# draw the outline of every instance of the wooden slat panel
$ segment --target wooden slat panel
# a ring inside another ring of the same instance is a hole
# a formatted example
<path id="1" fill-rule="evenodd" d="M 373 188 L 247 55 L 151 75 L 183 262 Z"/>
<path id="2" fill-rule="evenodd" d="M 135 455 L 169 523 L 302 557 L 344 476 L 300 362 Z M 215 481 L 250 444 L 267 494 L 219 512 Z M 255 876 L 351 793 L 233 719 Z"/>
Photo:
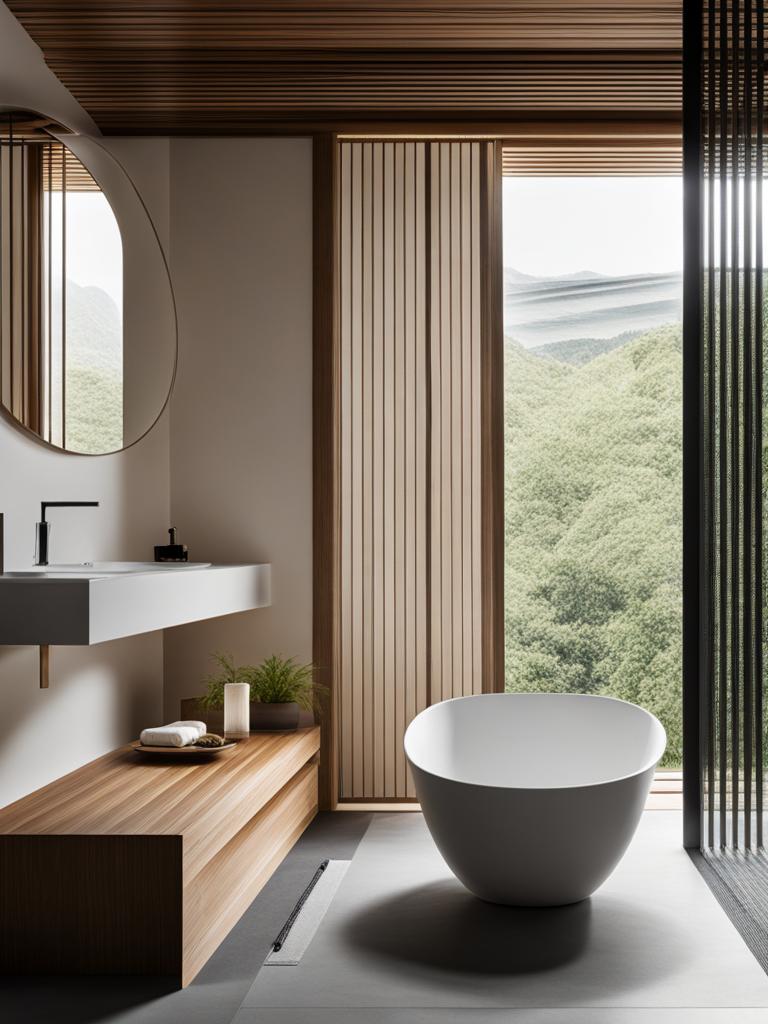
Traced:
<path id="1" fill-rule="evenodd" d="M 396 668 L 400 646 L 395 630 L 395 620 L 397 597 L 395 586 L 397 559 L 395 548 L 395 497 L 397 482 L 395 474 L 395 446 L 399 441 L 399 451 L 403 450 L 395 413 L 395 369 L 398 348 L 402 341 L 402 332 L 394 336 L 394 305 L 392 301 L 394 272 L 393 177 L 394 149 L 388 145 L 381 145 L 382 229 L 381 336 L 383 353 L 382 424 L 382 468 L 383 478 L 382 513 L 383 634 L 382 638 L 383 654 L 382 676 L 383 686 L 383 788 L 386 798 L 396 795 L 394 780 L 396 759 L 399 754 L 396 730 L 398 695 Z"/>
<path id="2" fill-rule="evenodd" d="M 239 65 L 229 60 L 219 65 L 165 66 L 161 69 L 143 65 L 122 68 L 111 59 L 101 68 L 82 63 L 68 73 L 53 67 L 106 134 L 252 133 L 261 126 L 334 122 L 336 126 L 408 118 L 460 120 L 494 119 L 503 123 L 545 115 L 574 118 L 600 115 L 621 122 L 629 118 L 678 120 L 680 105 L 680 69 L 677 61 L 660 67 L 651 63 L 626 61 L 590 63 L 568 61 L 556 54 L 535 64 L 509 56 L 482 59 L 454 57 L 449 60 L 412 63 L 373 58 L 362 65 L 355 60 L 316 64 L 309 60 L 275 66 L 260 59 Z"/>
<path id="3" fill-rule="evenodd" d="M 53 140 L 42 146 L 43 152 L 43 173 L 45 189 L 49 191 L 60 192 L 66 180 L 66 192 L 101 192 L 100 187 L 87 169 L 73 153 L 62 144 Z M 63 172 L 66 163 L 66 176 Z"/>
<path id="4" fill-rule="evenodd" d="M 340 187 L 339 196 L 341 395 L 340 423 L 341 527 L 340 676 L 341 800 L 400 800 L 414 797 L 402 750 L 402 735 L 411 718 L 431 702 L 482 691 L 482 529 L 480 388 L 482 319 L 481 166 L 491 148 L 486 142 L 360 141 L 339 144 Z"/>
<path id="5" fill-rule="evenodd" d="M 362 422 L 363 418 L 363 346 L 358 343 L 355 331 L 363 329 L 362 280 L 363 254 L 363 183 L 362 165 L 364 146 L 349 147 L 352 166 L 349 188 L 354 229 L 351 254 L 353 279 L 351 283 L 349 340 L 353 370 L 350 403 L 350 429 L 353 451 L 350 487 L 352 495 L 351 522 L 359 527 L 354 530 L 342 520 L 342 537 L 348 531 L 352 540 L 349 565 L 342 563 L 341 574 L 351 573 L 353 594 L 351 631 L 353 644 L 352 689 L 350 709 L 342 705 L 340 712 L 342 720 L 347 710 L 352 720 L 353 769 L 349 789 L 345 780 L 342 792 L 358 798 L 363 795 L 363 680 L 365 672 L 364 657 L 364 631 L 363 627 L 365 607 L 363 563 L 363 468 L 364 455 Z M 341 322 L 344 322 L 346 302 L 342 296 Z M 346 196 L 342 193 L 340 202 L 343 209 Z M 345 631 L 345 623 L 341 622 L 342 637 Z"/>
<path id="6" fill-rule="evenodd" d="M 618 6 L 610 0 L 524 1 L 417 0 L 399 5 L 385 0 L 288 0 L 282 3 L 248 0 L 223 5 L 210 0 L 137 0 L 132 4 L 37 0 L 8 0 L 8 5 L 41 48 L 50 67 L 107 133 L 227 133 L 335 122 L 335 128 L 354 121 L 425 117 L 513 120 L 529 112 L 600 112 L 617 118 L 680 115 L 681 0 L 634 0 Z"/>
<path id="7" fill-rule="evenodd" d="M 28 214 L 25 190 L 25 179 L 27 171 L 26 152 L 23 147 L 1 143 L 0 148 L 0 401 L 19 420 L 24 421 L 23 399 L 24 395 L 24 382 L 22 372 L 22 354 L 27 343 L 24 317 L 26 268 L 24 245 Z"/>
<path id="8" fill-rule="evenodd" d="M 470 404 L 471 468 L 471 527 L 473 552 L 482 550 L 482 474 L 482 402 L 477 399 L 481 382 L 482 319 L 478 312 L 471 320 L 471 339 L 470 350 L 471 372 L 471 394 L 473 398 Z M 472 177 L 471 198 L 471 262 L 472 270 L 471 304 L 473 312 L 481 310 L 485 290 L 479 270 L 482 266 L 481 229 L 483 214 L 481 207 L 481 147 L 473 147 L 471 162 Z M 482 596 L 483 566 L 481 561 L 475 560 L 472 566 L 472 666 L 473 692 L 480 692 L 484 689 L 483 672 L 483 600 Z"/>
<path id="9" fill-rule="evenodd" d="M 371 143 L 371 172 L 369 180 L 371 196 L 371 386 L 371 584 L 372 702 L 370 720 L 373 757 L 373 791 L 384 795 L 384 740 L 386 692 L 384 673 L 385 650 L 384 631 L 384 616 L 385 528 L 383 518 L 384 471 L 383 451 L 391 424 L 385 423 L 383 409 L 385 340 L 382 333 L 383 278 L 385 271 L 383 261 L 382 218 L 383 200 L 381 174 L 382 143 Z"/>
<path id="10" fill-rule="evenodd" d="M 336 217 L 338 170 L 336 164 L 337 149 L 334 137 L 322 135 L 313 140 L 313 406 L 313 613 L 313 656 L 317 681 L 326 690 L 320 706 L 321 752 L 319 775 L 319 803 L 322 810 L 334 810 L 338 797 L 337 705 L 339 650 L 335 608 L 340 592 L 337 551 L 339 522 L 338 499 L 338 389 L 340 385 L 339 348 L 336 335 L 337 323 L 335 283 L 339 272 Z"/>
<path id="11" fill-rule="evenodd" d="M 431 659 L 434 700 L 482 692 L 483 683 L 479 657 L 482 615 L 481 584 L 482 573 L 480 459 L 480 356 L 482 273 L 480 254 L 480 159 L 489 144 L 481 142 L 430 143 L 432 210 L 431 326 L 432 392 L 431 612 L 432 630 Z"/>
<path id="12" fill-rule="evenodd" d="M 430 465 L 428 453 L 428 441 L 430 428 L 429 391 L 430 370 L 427 326 L 431 309 L 426 262 L 419 254 L 426 252 L 428 230 L 427 226 L 428 210 L 424 184 L 427 179 L 427 154 L 425 145 L 415 144 L 413 148 L 413 183 L 412 224 L 408 219 L 409 214 L 408 193 L 406 189 L 406 224 L 413 237 L 412 261 L 414 266 L 410 275 L 406 264 L 406 283 L 412 290 L 413 327 L 411 337 L 415 386 L 412 392 L 415 408 L 413 421 L 413 448 L 414 470 L 409 499 L 413 501 L 413 513 L 408 515 L 414 552 L 414 581 L 411 606 L 415 622 L 413 675 L 408 691 L 407 723 L 432 700 L 432 689 L 429 655 L 430 606 L 428 597 L 431 587 L 427 525 L 430 494 Z M 415 799 L 415 789 L 409 774 L 407 784 L 407 795 Z M 409 165 L 407 182 L 411 179 Z"/>
<path id="13" fill-rule="evenodd" d="M 482 599 L 482 631 L 481 650 L 483 691 L 488 692 L 504 692 L 504 454 L 503 279 L 502 152 L 499 143 L 491 143 L 483 150 L 480 165 L 480 214 L 478 221 L 480 232 L 479 260 L 484 272 L 480 309 L 479 401 L 480 415 L 480 483 L 482 524 L 480 530 L 481 552 L 480 583 Z"/>
<path id="14" fill-rule="evenodd" d="M 40 358 L 43 341 L 43 279 L 44 261 L 42 148 L 36 144 L 12 142 L 4 137 L 0 139 L 0 403 L 20 422 L 36 432 L 41 429 Z"/>
<path id="15" fill-rule="evenodd" d="M 445 686 L 451 675 L 451 657 L 450 634 L 445 635 L 446 618 L 443 609 L 450 586 L 450 539 L 449 504 L 440 498 L 450 486 L 449 447 L 440 444 L 440 438 L 447 432 L 449 425 L 449 361 L 444 358 L 442 339 L 450 330 L 450 290 L 446 275 L 450 238 L 447 229 L 447 212 L 442 208 L 448 199 L 448 144 L 430 144 L 432 174 L 430 183 L 432 252 L 431 283 L 430 357 L 432 370 L 431 425 L 431 454 L 430 561 L 431 583 L 430 589 L 431 635 L 430 639 L 432 700 L 444 700 L 449 694 Z"/>
<path id="16" fill-rule="evenodd" d="M 556 44 L 566 49 L 586 45 L 593 49 L 630 47 L 677 49 L 681 46 L 681 0 L 634 0 L 618 6 L 613 0 L 557 0 L 547 3 L 537 0 L 512 3 L 507 0 L 414 0 L 402 5 L 385 0 L 249 0 L 224 5 L 208 0 L 108 0 L 51 3 L 47 0 L 7 0 L 7 4 L 46 52 L 99 51 L 107 41 L 113 49 L 145 55 L 148 50 L 172 49 L 180 52 L 219 49 L 353 48 L 367 50 L 389 47 L 426 49 L 450 46 L 492 50 L 503 46 L 548 49 Z"/>
<path id="17" fill-rule="evenodd" d="M 362 667 L 361 686 L 362 730 L 365 745 L 362 760 L 362 791 L 372 793 L 374 784 L 374 702 L 372 695 L 374 684 L 374 576 L 373 495 L 374 491 L 373 468 L 374 457 L 373 392 L 373 369 L 374 353 L 373 328 L 373 142 L 363 142 L 362 147 L 362 267 L 362 303 L 360 360 L 362 368 L 362 519 Z"/>
<path id="18" fill-rule="evenodd" d="M 351 347 L 351 325 L 353 321 L 353 268 L 354 264 L 353 229 L 355 212 L 352 188 L 353 147 L 340 146 L 338 159 L 339 171 L 337 209 L 340 227 L 339 243 L 339 274 L 338 278 L 339 304 L 340 387 L 338 404 L 339 428 L 339 491 L 341 528 L 339 532 L 340 558 L 339 584 L 340 588 L 339 625 L 348 624 L 340 633 L 338 671 L 335 676 L 339 690 L 338 701 L 340 712 L 337 725 L 339 757 L 339 791 L 351 793 L 353 774 L 353 732 L 354 728 L 353 683 L 355 676 L 355 641 L 352 610 L 357 606 L 353 568 L 353 532 L 344 525 L 351 522 L 355 514 L 354 491 L 356 478 L 353 466 L 354 439 L 358 434 L 350 429 L 353 421 L 354 363 Z"/>
<path id="19" fill-rule="evenodd" d="M 390 799 L 410 795 L 401 738 L 408 722 L 425 704 L 426 648 L 424 633 L 426 519 L 422 477 L 425 436 L 422 414 L 425 378 L 420 362 L 424 354 L 424 143 L 356 142 L 339 145 L 340 344 L 341 348 L 340 437 L 341 576 L 340 629 L 340 794 L 342 799 Z"/>
<path id="20" fill-rule="evenodd" d="M 657 175 L 680 176 L 682 172 L 682 148 L 679 139 L 664 145 L 649 143 L 643 140 L 632 144 L 618 140 L 612 143 L 598 142 L 590 144 L 572 142 L 562 145 L 517 143 L 503 148 L 503 172 L 505 176 L 564 176 L 601 175 L 620 176 Z"/>
<path id="21" fill-rule="evenodd" d="M 388 146 L 391 157 L 392 219 L 392 286 L 394 298 L 390 331 L 394 338 L 393 393 L 392 421 L 395 426 L 392 453 L 394 465 L 393 497 L 394 617 L 394 712 L 391 742 L 394 773 L 390 795 L 407 792 L 406 764 L 397 755 L 397 743 L 406 728 L 406 710 L 409 664 L 414 656 L 409 634 L 409 611 L 413 615 L 413 607 L 409 608 L 409 595 L 407 587 L 407 526 L 409 510 L 407 491 L 409 480 L 409 435 L 413 435 L 413 427 L 408 418 L 410 411 L 407 401 L 406 379 L 409 372 L 406 306 L 404 302 L 404 267 L 403 250 L 406 243 L 406 145 Z"/>

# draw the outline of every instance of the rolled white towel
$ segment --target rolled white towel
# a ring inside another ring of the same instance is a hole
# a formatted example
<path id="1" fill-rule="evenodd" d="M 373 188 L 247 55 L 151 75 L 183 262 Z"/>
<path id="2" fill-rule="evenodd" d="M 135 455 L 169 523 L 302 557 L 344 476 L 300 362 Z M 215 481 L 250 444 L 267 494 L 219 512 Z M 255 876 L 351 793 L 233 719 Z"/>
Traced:
<path id="1" fill-rule="evenodd" d="M 140 736 L 141 745 L 169 746 L 181 747 L 194 744 L 201 735 L 197 728 L 173 724 L 164 726 L 150 728 L 143 730 Z"/>
<path id="2" fill-rule="evenodd" d="M 180 721 L 175 721 L 169 724 L 169 727 L 187 727 L 196 729 L 198 738 L 205 734 L 207 731 L 207 724 L 198 720 L 178 720 Z"/>

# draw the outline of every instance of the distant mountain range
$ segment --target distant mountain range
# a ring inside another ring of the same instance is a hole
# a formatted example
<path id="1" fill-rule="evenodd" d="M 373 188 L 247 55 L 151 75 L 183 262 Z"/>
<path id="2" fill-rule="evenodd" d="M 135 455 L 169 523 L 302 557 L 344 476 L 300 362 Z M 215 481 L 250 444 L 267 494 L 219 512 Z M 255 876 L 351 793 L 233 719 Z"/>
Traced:
<path id="1" fill-rule="evenodd" d="M 642 334 L 642 330 L 624 332 L 611 338 L 582 338 L 559 342 L 555 342 L 527 349 L 531 354 L 551 359 L 573 366 L 582 366 L 598 356 L 611 352 L 621 347 Z"/>
<path id="2" fill-rule="evenodd" d="M 596 355 L 587 352 L 595 348 L 605 351 L 617 347 L 642 332 L 661 325 L 681 321 L 682 279 L 679 273 L 630 275 L 613 277 L 586 270 L 558 277 L 544 278 L 525 274 L 508 266 L 504 271 L 504 333 L 523 346 L 540 354 L 545 347 L 557 345 L 571 351 L 574 345 L 588 361 Z M 564 362 L 582 362 L 564 357 L 553 350 L 547 353 Z M 616 344 L 603 348 L 599 343 L 616 340 Z"/>
<path id="3" fill-rule="evenodd" d="M 109 294 L 97 286 L 82 286 L 68 278 L 66 283 L 67 361 L 69 366 L 75 365 L 90 370 L 107 373 L 122 379 L 123 365 L 123 337 L 122 316 L 115 302 Z M 53 299 L 53 309 L 60 309 L 60 286 L 54 286 Z"/>

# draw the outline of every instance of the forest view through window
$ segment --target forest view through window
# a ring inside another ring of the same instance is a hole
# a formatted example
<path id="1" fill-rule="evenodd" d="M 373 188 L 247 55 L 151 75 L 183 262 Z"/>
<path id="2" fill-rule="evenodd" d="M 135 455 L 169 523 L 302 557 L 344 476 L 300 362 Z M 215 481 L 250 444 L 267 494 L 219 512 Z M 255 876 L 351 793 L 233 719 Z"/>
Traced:
<path id="1" fill-rule="evenodd" d="M 682 458 L 681 410 L 682 184 L 678 178 L 520 178 L 504 179 L 505 480 L 505 675 L 507 691 L 555 691 L 605 694 L 638 703 L 658 716 L 669 733 L 665 767 L 681 764 Z"/>

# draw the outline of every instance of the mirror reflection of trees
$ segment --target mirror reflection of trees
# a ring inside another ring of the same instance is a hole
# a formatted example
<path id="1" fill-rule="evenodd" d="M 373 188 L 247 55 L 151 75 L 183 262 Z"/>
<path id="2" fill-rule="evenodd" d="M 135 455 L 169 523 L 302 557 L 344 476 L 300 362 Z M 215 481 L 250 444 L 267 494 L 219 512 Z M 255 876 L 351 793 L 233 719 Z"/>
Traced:
<path id="1" fill-rule="evenodd" d="M 42 116 L 16 111 L 0 115 L 0 401 L 16 420 L 50 444 L 85 454 L 121 449 L 124 430 L 123 387 L 122 256 L 121 233 L 109 203 L 90 171 L 53 133 L 62 129 Z"/>

